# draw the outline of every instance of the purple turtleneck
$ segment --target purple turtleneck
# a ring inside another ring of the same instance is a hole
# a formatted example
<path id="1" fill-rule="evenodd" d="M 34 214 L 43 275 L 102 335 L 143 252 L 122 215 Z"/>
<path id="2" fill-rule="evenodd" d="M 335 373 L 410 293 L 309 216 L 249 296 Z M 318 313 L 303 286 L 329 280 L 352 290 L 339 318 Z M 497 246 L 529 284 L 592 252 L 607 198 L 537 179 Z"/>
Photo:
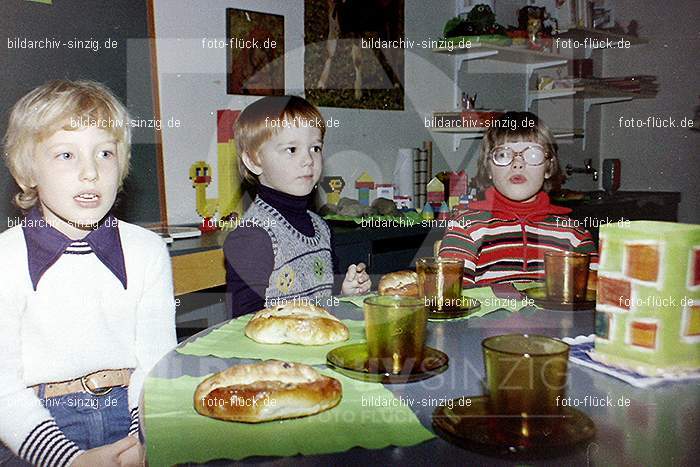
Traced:
<path id="1" fill-rule="evenodd" d="M 265 307 L 265 292 L 274 267 L 274 259 L 271 239 L 263 228 L 252 226 L 239 226 L 229 234 L 224 244 L 227 272 L 227 291 L 230 298 L 230 307 L 233 317 L 257 311 Z M 312 221 L 307 211 L 314 195 L 300 196 L 292 195 L 258 184 L 258 197 L 277 210 L 296 229 L 305 236 L 313 237 L 315 233 Z M 336 279 L 334 293 L 338 291 L 343 278 L 339 275 L 337 259 L 333 253 L 333 268 Z M 331 246 L 333 246 L 333 238 L 331 230 Z"/>

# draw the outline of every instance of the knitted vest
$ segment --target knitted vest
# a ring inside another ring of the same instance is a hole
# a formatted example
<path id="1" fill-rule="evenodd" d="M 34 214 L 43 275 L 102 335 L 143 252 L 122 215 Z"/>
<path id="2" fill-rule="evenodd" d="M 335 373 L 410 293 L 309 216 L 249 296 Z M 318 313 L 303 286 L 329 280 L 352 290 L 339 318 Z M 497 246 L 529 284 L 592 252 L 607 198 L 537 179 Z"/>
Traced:
<path id="1" fill-rule="evenodd" d="M 329 226 L 314 212 L 307 211 L 312 221 L 315 233 L 313 237 L 308 237 L 302 234 L 287 221 L 281 213 L 257 196 L 242 218 L 249 222 L 256 222 L 257 226 L 265 230 L 270 237 L 274 256 L 274 267 L 265 292 L 266 306 L 271 306 L 285 300 L 291 300 L 296 298 L 313 299 L 330 296 L 332 292 L 333 276 Z"/>

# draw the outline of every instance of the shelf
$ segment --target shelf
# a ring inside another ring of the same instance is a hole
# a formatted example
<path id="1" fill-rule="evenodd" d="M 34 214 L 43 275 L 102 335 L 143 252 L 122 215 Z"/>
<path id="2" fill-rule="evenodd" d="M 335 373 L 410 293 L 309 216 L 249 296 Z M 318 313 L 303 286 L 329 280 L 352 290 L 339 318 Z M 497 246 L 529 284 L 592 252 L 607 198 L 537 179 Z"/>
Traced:
<path id="1" fill-rule="evenodd" d="M 458 56 L 463 60 L 468 60 L 486 58 L 511 63 L 530 65 L 538 65 L 538 67 L 544 67 L 561 65 L 566 63 L 567 59 L 558 54 L 533 50 L 525 48 L 478 43 L 473 43 L 467 48 L 453 48 L 451 51 L 447 48 L 439 48 L 433 49 L 433 52 Z"/>
<path id="2" fill-rule="evenodd" d="M 454 134 L 458 134 L 463 135 L 462 139 L 477 139 L 482 137 L 485 132 L 487 128 L 483 127 L 475 128 L 451 127 L 444 128 L 434 127 L 427 127 L 428 131 L 439 133 Z"/>
<path id="3" fill-rule="evenodd" d="M 594 88 L 587 89 L 584 89 L 576 94 L 576 98 L 589 99 L 619 99 L 623 98 L 640 99 L 652 99 L 656 97 L 656 95 L 645 95 L 633 92 L 629 92 L 616 89 Z"/>
<path id="4" fill-rule="evenodd" d="M 589 111 L 591 105 L 595 105 L 616 102 L 627 101 L 640 98 L 653 98 L 653 96 L 640 96 L 639 94 L 612 89 L 604 89 L 600 88 L 594 89 L 586 89 L 582 87 L 565 88 L 550 90 L 530 90 L 527 95 L 527 108 L 529 109 L 535 100 L 554 99 L 568 97 L 585 101 L 584 102 L 585 111 Z"/>
<path id="5" fill-rule="evenodd" d="M 555 138 L 559 139 L 576 138 L 584 138 L 584 129 L 580 128 L 568 129 L 559 129 L 553 128 L 551 130 Z"/>
<path id="6" fill-rule="evenodd" d="M 573 96 L 578 92 L 584 89 L 581 87 L 574 88 L 562 88 L 550 90 L 530 90 L 526 95 L 527 100 L 526 107 L 528 110 L 532 105 L 535 100 L 540 100 L 560 98 L 564 97 Z"/>
<path id="7" fill-rule="evenodd" d="M 428 131 L 435 133 L 444 134 L 453 136 L 453 149 L 457 151 L 462 141 L 465 140 L 482 139 L 487 129 L 486 127 L 474 128 L 462 128 L 458 127 L 446 128 L 427 127 Z M 584 130 L 580 128 L 570 129 L 557 129 L 553 128 L 551 130 L 555 138 L 559 139 L 578 138 L 584 138 Z"/>
<path id="8" fill-rule="evenodd" d="M 623 34 L 618 34 L 591 28 L 573 28 L 566 31 L 564 31 L 554 37 L 555 41 L 557 38 L 566 39 L 571 39 L 583 42 L 586 38 L 595 39 L 599 41 L 604 41 L 609 40 L 615 42 L 617 42 L 622 39 L 630 42 L 630 45 L 636 45 L 647 44 L 649 40 L 640 37 Z M 591 47 L 594 48 L 606 48 L 604 47 Z"/>
<path id="9" fill-rule="evenodd" d="M 587 115 L 592 105 L 599 105 L 618 102 L 629 101 L 636 99 L 644 99 L 653 98 L 656 96 L 642 95 L 631 92 L 627 92 L 616 89 L 594 88 L 587 88 L 578 87 L 576 88 L 566 88 L 550 90 L 541 90 L 535 91 L 531 90 L 526 93 L 527 103 L 527 109 L 529 110 L 535 100 L 552 99 L 568 97 L 583 101 L 584 106 L 583 123 L 585 129 Z M 584 137 L 583 147 L 585 150 L 586 142 Z"/>

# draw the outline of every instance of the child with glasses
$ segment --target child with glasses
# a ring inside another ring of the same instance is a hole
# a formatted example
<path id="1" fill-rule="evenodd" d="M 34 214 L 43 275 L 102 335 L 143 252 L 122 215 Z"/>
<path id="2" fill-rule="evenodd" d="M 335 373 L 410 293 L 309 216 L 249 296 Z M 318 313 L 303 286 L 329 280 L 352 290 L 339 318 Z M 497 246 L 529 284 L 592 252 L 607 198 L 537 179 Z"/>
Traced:
<path id="1" fill-rule="evenodd" d="M 455 215 L 453 224 L 445 232 L 438 256 L 464 260 L 464 286 L 515 281 L 541 280 L 544 276 L 544 252 L 555 250 L 572 251 L 591 254 L 591 263 L 597 264 L 596 247 L 589 232 L 576 226 L 565 216 L 572 210 L 551 204 L 547 191 L 559 186 L 562 176 L 557 157 L 557 145 L 549 129 L 537 116 L 528 112 L 508 112 L 495 122 L 485 133 L 478 163 L 477 181 L 485 191 L 485 200 L 471 202 L 468 209 Z"/>

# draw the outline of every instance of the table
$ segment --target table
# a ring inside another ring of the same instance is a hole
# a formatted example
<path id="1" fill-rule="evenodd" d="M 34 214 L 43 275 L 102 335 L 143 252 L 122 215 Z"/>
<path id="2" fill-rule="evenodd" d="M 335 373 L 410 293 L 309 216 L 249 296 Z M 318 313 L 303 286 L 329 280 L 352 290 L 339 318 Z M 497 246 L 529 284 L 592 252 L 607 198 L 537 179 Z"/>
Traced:
<path id="1" fill-rule="evenodd" d="M 363 228 L 351 222 L 339 223 L 330 221 L 329 225 L 333 231 L 335 252 L 339 262 L 339 270 L 346 271 L 349 265 L 362 262 L 366 264 L 368 273 L 376 276 L 396 270 L 415 267 L 415 258 L 422 256 L 431 256 L 434 241 L 442 238 L 444 229 L 421 226 L 405 227 Z M 226 284 L 226 270 L 224 261 L 223 244 L 230 231 L 218 231 L 191 238 L 175 240 L 168 248 L 171 256 L 175 296 L 182 295 Z"/>
<path id="2" fill-rule="evenodd" d="M 697 465 L 700 452 L 700 383 L 686 383 L 648 389 L 638 389 L 616 379 L 570 363 L 567 395 L 583 404 L 587 395 L 589 400 L 610 397 L 615 405 L 622 396 L 630 400 L 628 407 L 596 407 L 579 405 L 578 409 L 591 417 L 597 428 L 596 437 L 590 444 L 565 456 L 538 461 L 516 462 L 486 456 L 461 449 L 439 438 L 411 447 L 392 447 L 379 450 L 352 449 L 346 452 L 326 455 L 265 458 L 255 457 L 244 459 L 234 464 L 271 464 L 283 466 L 339 465 L 440 465 L 550 465 L 554 466 L 627 465 Z M 556 337 L 586 335 L 593 332 L 594 311 L 551 311 L 534 308 L 525 308 L 516 313 L 500 310 L 480 318 L 448 322 L 429 322 L 427 344 L 448 353 L 450 359 L 449 368 L 443 373 L 430 379 L 405 385 L 386 385 L 396 397 L 420 399 L 425 398 L 446 398 L 483 394 L 482 381 L 484 370 L 480 343 L 485 337 L 516 332 L 525 332 Z M 233 364 L 252 362 L 248 360 L 185 356 L 171 350 L 151 371 L 150 377 L 174 378 L 184 375 L 199 376 L 222 370 Z M 348 303 L 341 303 L 330 311 L 341 319 L 362 319 L 361 310 Z M 421 423 L 430 429 L 433 406 L 412 406 Z M 234 461 L 216 461 L 208 465 L 232 465 Z M 189 338 L 194 339 L 209 332 L 212 328 Z"/>

